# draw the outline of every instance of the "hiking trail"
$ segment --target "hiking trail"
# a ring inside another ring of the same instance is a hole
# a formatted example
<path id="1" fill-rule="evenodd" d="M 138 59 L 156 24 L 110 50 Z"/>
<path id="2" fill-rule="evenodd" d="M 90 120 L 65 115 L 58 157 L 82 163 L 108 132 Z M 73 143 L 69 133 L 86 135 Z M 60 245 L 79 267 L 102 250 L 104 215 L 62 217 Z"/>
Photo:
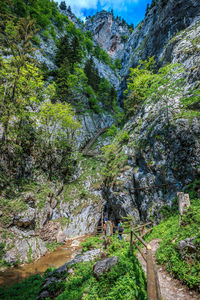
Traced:
<path id="1" fill-rule="evenodd" d="M 165 270 L 163 266 L 155 265 L 157 266 L 157 270 L 160 286 L 162 298 L 164 300 L 200 300 L 200 294 L 199 294 L 194 291 L 189 290 L 189 288 L 181 283 L 180 281 L 174 278 L 166 271 Z M 160 239 L 155 239 L 148 243 L 151 246 L 154 262 L 156 261 L 156 255 L 155 257 L 156 252 L 159 247 L 159 245 Z M 139 252 L 138 252 L 137 256 L 146 274 L 146 263 Z"/>

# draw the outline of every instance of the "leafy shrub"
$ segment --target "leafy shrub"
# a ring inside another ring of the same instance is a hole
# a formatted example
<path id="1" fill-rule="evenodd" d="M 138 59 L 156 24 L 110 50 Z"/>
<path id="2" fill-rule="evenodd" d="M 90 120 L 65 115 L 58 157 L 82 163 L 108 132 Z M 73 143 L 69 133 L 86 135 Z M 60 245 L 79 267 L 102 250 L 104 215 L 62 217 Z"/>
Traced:
<path id="1" fill-rule="evenodd" d="M 85 252 L 92 249 L 98 248 L 100 245 L 101 243 L 102 245 L 102 239 L 101 239 L 98 237 L 89 237 L 85 239 L 87 240 L 81 243 L 81 244 L 83 248 L 82 251 Z"/>
<path id="2" fill-rule="evenodd" d="M 114 125 L 113 125 L 107 130 L 106 135 L 107 137 L 111 136 L 112 137 L 116 136 L 117 132 L 117 127 Z"/>
<path id="3" fill-rule="evenodd" d="M 173 98 L 174 96 L 179 94 L 182 89 L 183 78 L 178 79 L 174 79 L 173 75 L 178 74 L 182 77 L 181 74 L 184 70 L 180 66 L 176 64 L 172 64 L 166 65 L 157 71 L 156 68 L 156 63 L 153 56 L 147 60 L 143 61 L 140 61 L 140 65 L 133 69 L 132 67 L 130 70 L 130 74 L 128 80 L 128 87 L 125 92 L 126 98 L 124 101 L 124 105 L 127 116 L 129 116 L 136 112 L 138 107 L 144 104 L 146 100 L 151 98 L 151 101 L 157 101 L 163 100 L 167 112 L 169 107 L 168 102 L 169 98 Z"/>

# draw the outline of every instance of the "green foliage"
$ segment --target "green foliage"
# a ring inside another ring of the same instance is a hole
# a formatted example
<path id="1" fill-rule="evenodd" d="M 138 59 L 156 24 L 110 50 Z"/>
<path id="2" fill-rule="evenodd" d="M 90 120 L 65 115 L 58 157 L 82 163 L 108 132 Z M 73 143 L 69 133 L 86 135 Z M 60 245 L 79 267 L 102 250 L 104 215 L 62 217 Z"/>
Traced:
<path id="1" fill-rule="evenodd" d="M 5 245 L 5 243 L 0 243 L 0 260 L 1 260 L 4 253 L 5 253 L 4 249 Z"/>
<path id="2" fill-rule="evenodd" d="M 195 117 L 200 117 L 200 110 L 199 112 L 200 104 L 200 89 L 197 87 L 187 92 L 187 95 L 184 95 L 181 100 L 182 104 L 183 104 L 182 111 L 180 114 L 180 116 L 188 117 L 188 118 L 192 120 Z"/>
<path id="3" fill-rule="evenodd" d="M 80 40 L 80 35 L 78 29 L 73 28 L 74 24 L 72 26 L 70 22 L 66 28 L 67 31 L 67 35 L 64 35 L 59 41 L 57 46 L 58 48 L 56 54 L 56 56 L 55 61 L 58 67 L 60 67 L 65 59 L 67 59 L 70 65 L 70 69 L 73 73 L 74 64 L 76 63 L 80 63 L 83 55 Z"/>
<path id="4" fill-rule="evenodd" d="M 101 61 L 105 64 L 109 66 L 111 69 L 115 70 L 116 68 L 116 66 L 112 59 L 106 51 L 102 49 L 99 45 L 96 45 L 94 49 L 93 50 L 93 54 L 97 59 Z"/>
<path id="5" fill-rule="evenodd" d="M 117 133 L 117 127 L 114 125 L 113 125 L 107 130 L 106 135 L 106 136 L 110 137 L 108 136 L 115 137 Z"/>
<path id="6" fill-rule="evenodd" d="M 100 101 L 109 109 L 113 104 L 116 100 L 116 92 L 113 86 L 112 88 L 111 86 L 107 79 L 103 78 L 100 81 L 98 92 Z"/>
<path id="7" fill-rule="evenodd" d="M 119 240 L 114 237 L 108 251 L 109 256 L 116 255 L 120 258 L 116 266 L 111 269 L 108 273 L 102 275 L 98 281 L 94 278 L 92 270 L 93 262 L 86 263 L 82 263 L 72 266 L 74 274 L 68 276 L 67 281 L 65 284 L 65 291 L 59 295 L 56 299 L 60 300 L 63 299 L 83 299 L 87 300 L 98 299 L 112 299 L 116 300 L 123 299 L 134 299 L 143 300 L 147 299 L 146 290 L 146 281 L 141 267 L 140 266 L 136 257 L 128 255 L 128 250 L 129 244 Z M 95 244 L 98 238 L 91 238 L 91 244 Z"/>
<path id="8" fill-rule="evenodd" d="M 121 35 L 121 41 L 124 43 L 126 43 L 129 37 L 127 36 L 129 35 Z"/>
<path id="9" fill-rule="evenodd" d="M 129 134 L 124 130 L 122 130 L 118 132 L 118 133 L 111 144 L 102 148 L 102 150 L 106 164 L 103 170 L 102 169 L 102 173 L 105 177 L 106 183 L 115 182 L 115 180 L 121 169 L 126 165 L 127 161 L 127 156 L 123 153 L 122 148 L 123 145 L 127 143 L 129 139 Z"/>
<path id="10" fill-rule="evenodd" d="M 191 288 L 195 289 L 199 289 L 200 279 L 200 267 L 199 263 L 200 257 L 199 258 L 200 242 L 200 234 L 199 230 L 200 222 L 200 199 L 194 198 L 191 201 L 191 206 L 183 216 L 182 220 L 182 224 L 183 225 L 179 226 L 179 221 L 178 208 L 176 204 L 176 213 L 174 209 L 170 210 L 165 208 L 165 218 L 158 226 L 154 227 L 152 234 L 148 237 L 148 241 L 154 238 L 158 238 L 162 239 L 160 246 L 156 254 L 158 263 L 165 265 L 167 271 L 169 271 L 172 275 L 180 280 Z M 182 256 L 177 246 L 180 241 L 191 237 L 195 237 L 194 243 L 197 248 L 197 252 L 192 252 L 186 248 Z M 192 197 L 196 194 L 195 189 L 197 182 L 192 184 L 188 188 Z"/>
<path id="11" fill-rule="evenodd" d="M 115 68 L 119 70 L 121 70 L 122 66 L 122 62 L 118 57 L 116 60 L 115 58 L 114 64 Z"/>
<path id="12" fill-rule="evenodd" d="M 77 129 L 79 129 L 81 126 L 79 122 L 75 120 L 75 113 L 69 103 L 58 103 L 53 104 L 50 102 L 46 102 L 41 106 L 39 114 L 39 121 L 37 125 L 40 138 L 39 143 L 39 147 L 43 147 L 42 148 L 45 154 L 48 158 L 48 165 L 49 175 L 51 179 L 53 173 L 52 169 L 53 153 L 54 150 L 59 149 L 59 151 L 63 151 L 62 160 L 60 161 L 59 172 L 66 176 L 70 174 L 71 160 L 75 160 L 75 148 L 73 144 L 74 139 L 74 135 Z"/>
<path id="13" fill-rule="evenodd" d="M 83 248 L 82 247 L 82 252 L 84 252 L 88 251 L 92 249 L 99 248 L 100 244 L 102 244 L 102 239 L 101 239 L 98 237 L 88 237 L 87 236 L 86 241 L 82 242 L 81 245 Z"/>
<path id="14" fill-rule="evenodd" d="M 92 58 L 89 58 L 91 59 L 87 61 L 84 68 L 84 71 L 87 77 L 88 81 L 88 85 L 92 87 L 93 90 L 97 92 L 99 88 L 100 78 L 99 73 L 98 75 L 98 71 L 95 67 L 94 62 Z"/>
<path id="15" fill-rule="evenodd" d="M 61 101 L 66 101 L 72 103 L 78 111 L 83 110 L 83 104 L 80 99 L 82 94 L 86 95 L 88 99 L 89 108 L 98 114 L 101 110 L 99 105 L 99 101 L 111 111 L 113 101 L 116 101 L 116 92 L 114 88 L 110 86 L 109 82 L 105 79 L 101 79 L 95 66 L 92 57 L 86 61 L 84 68 L 80 67 L 81 62 L 86 53 L 95 51 L 91 37 L 88 33 L 85 33 L 78 29 L 77 29 L 70 21 L 66 27 L 67 34 L 61 38 L 57 45 L 58 49 L 57 50 L 55 61 L 59 68 L 56 77 L 56 92 L 55 99 L 59 99 Z M 97 52 L 99 53 L 98 58 L 108 62 L 111 62 L 107 53 L 98 46 Z M 120 61 L 116 60 L 116 68 L 120 66 Z"/>
<path id="16" fill-rule="evenodd" d="M 174 79 L 173 76 L 179 74 L 183 71 L 178 65 L 172 64 L 166 65 L 158 70 L 157 73 L 155 68 L 156 64 L 153 56 L 148 60 L 140 61 L 140 65 L 133 69 L 130 69 L 130 75 L 128 79 L 128 87 L 125 93 L 127 96 L 124 102 L 125 110 L 128 116 L 134 113 L 140 105 L 144 104 L 149 97 L 153 101 L 163 100 L 166 106 L 167 114 L 169 109 L 168 100 L 181 92 L 183 79 Z"/>
<path id="17" fill-rule="evenodd" d="M 14 300 L 35 300 L 38 295 L 40 291 L 40 289 L 44 281 L 43 277 L 42 277 L 39 275 L 34 275 L 22 281 L 21 283 L 15 284 L 7 288 L 8 287 L 0 287 L 0 297 L 1 299 Z"/>
<path id="18" fill-rule="evenodd" d="M 12 55 L 11 58 L 5 60 L 3 57 L 0 57 L 0 106 L 1 110 L 0 117 L 0 121 L 3 127 L 3 131 L 2 146 L 1 150 L 7 154 L 9 170 L 8 178 L 11 178 L 11 171 L 15 168 L 21 165 L 22 156 L 24 152 L 29 152 L 34 140 L 35 136 L 32 119 L 34 107 L 39 104 L 42 99 L 44 91 L 44 83 L 41 74 L 32 57 L 35 50 L 31 43 L 32 38 L 35 32 L 35 26 L 33 21 L 29 18 L 25 19 L 23 18 L 18 20 L 16 24 L 12 21 L 6 21 L 4 24 L 4 31 L 1 37 L 1 51 L 6 50 L 7 54 Z M 11 155 L 11 147 L 13 151 L 15 155 Z"/>
<path id="19" fill-rule="evenodd" d="M 46 246 L 49 251 L 52 252 L 57 248 L 62 245 L 61 243 L 53 242 L 51 243 L 46 243 Z"/>
<path id="20" fill-rule="evenodd" d="M 11 58 L 7 59 L 0 57 L 0 106 L 1 110 L 0 117 L 0 121 L 3 126 L 2 151 L 6 153 L 8 169 L 8 180 L 10 180 L 15 170 L 20 167 L 23 170 L 25 166 L 23 157 L 30 153 L 35 154 L 40 164 L 46 160 L 49 167 L 49 176 L 52 177 L 52 165 L 58 162 L 53 157 L 56 151 L 60 151 L 62 158 L 60 161 L 61 166 L 60 171 L 61 176 L 65 176 L 70 173 L 71 162 L 76 158 L 72 155 L 73 141 L 76 129 L 80 128 L 80 124 L 74 119 L 75 114 L 70 105 L 58 103 L 53 104 L 50 102 L 43 103 L 44 96 L 50 99 L 55 95 L 55 86 L 52 84 L 45 88 L 45 83 L 40 71 L 33 58 L 35 49 L 32 45 L 32 39 L 35 34 L 35 23 L 29 18 L 21 18 L 16 22 L 8 20 L 4 21 L 4 31 L 1 37 L 1 51 L 6 50 L 7 54 L 12 54 Z M 81 68 L 74 66 L 74 74 L 70 74 L 67 79 L 68 90 L 75 86 L 79 81 L 84 91 L 87 79 Z M 72 42 L 72 49 L 74 45 Z"/>
<path id="21" fill-rule="evenodd" d="M 34 19 L 38 27 L 44 30 L 47 30 L 49 26 L 53 23 L 60 29 L 62 29 L 65 23 L 69 22 L 68 21 L 67 17 L 62 14 L 59 12 L 57 3 L 53 1 L 49 0 L 25 0 L 27 1 L 19 0 L 6 0 L 4 5 L 3 12 L 5 14 L 7 14 L 7 17 L 11 15 L 13 16 L 20 17 L 24 17 L 31 16 L 32 19 Z"/>

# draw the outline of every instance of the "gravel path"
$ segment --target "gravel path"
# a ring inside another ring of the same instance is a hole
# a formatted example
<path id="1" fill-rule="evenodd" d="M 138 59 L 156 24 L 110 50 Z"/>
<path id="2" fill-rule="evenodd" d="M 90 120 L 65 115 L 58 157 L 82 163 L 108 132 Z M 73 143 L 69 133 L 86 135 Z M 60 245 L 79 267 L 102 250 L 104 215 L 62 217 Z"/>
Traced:
<path id="1" fill-rule="evenodd" d="M 200 294 L 196 293 L 193 291 L 189 290 L 187 286 L 181 284 L 179 280 L 174 279 L 169 273 L 164 270 L 164 267 L 161 266 L 157 266 L 158 275 L 162 297 L 163 300 L 200 300 Z M 152 252 L 154 260 L 155 262 L 155 253 L 159 246 L 159 239 L 155 239 L 148 243 L 150 244 L 152 248 Z M 138 258 L 146 274 L 146 264 L 140 253 L 138 251 Z"/>

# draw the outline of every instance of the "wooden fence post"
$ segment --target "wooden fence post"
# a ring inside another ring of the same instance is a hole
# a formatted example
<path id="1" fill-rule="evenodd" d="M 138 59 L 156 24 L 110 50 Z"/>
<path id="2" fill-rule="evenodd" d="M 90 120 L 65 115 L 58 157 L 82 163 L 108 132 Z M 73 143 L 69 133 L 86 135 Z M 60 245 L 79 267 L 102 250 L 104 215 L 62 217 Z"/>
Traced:
<path id="1" fill-rule="evenodd" d="M 130 242 L 130 253 L 134 252 L 133 251 L 133 232 L 131 229 Z"/>
<path id="2" fill-rule="evenodd" d="M 178 192 L 177 195 L 178 199 L 179 213 L 179 225 L 181 226 L 182 217 L 183 215 L 187 210 L 190 206 L 190 203 L 189 194 L 185 194 L 182 192 Z"/>

